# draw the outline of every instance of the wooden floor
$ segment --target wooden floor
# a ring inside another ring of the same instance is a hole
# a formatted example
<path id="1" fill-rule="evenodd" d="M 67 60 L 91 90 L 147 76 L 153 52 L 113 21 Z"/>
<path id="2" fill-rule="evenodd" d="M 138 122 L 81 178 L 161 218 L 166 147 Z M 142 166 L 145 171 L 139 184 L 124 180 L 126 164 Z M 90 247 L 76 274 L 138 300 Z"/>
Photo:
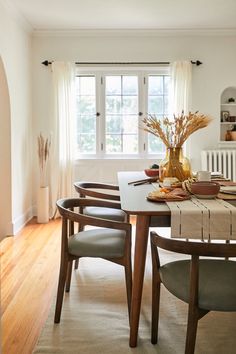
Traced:
<path id="1" fill-rule="evenodd" d="M 17 236 L 5 238 L 0 244 L 1 306 L 1 348 L 0 352 L 4 354 L 30 354 L 33 350 L 42 327 L 47 317 L 53 297 L 56 291 L 58 276 L 60 256 L 60 218 L 47 224 L 37 224 L 35 219 L 31 221 Z"/>
<path id="2" fill-rule="evenodd" d="M 5 354 L 31 354 L 34 348 L 43 326 L 47 318 L 53 297 L 56 292 L 58 277 L 60 257 L 60 247 L 61 225 L 60 219 L 51 221 L 47 224 L 37 224 L 34 218 L 17 236 L 5 238 L 0 244 L 0 284 L 1 314 L 1 328 L 0 337 L 1 348 L 0 353 Z M 133 216 L 130 221 L 135 224 L 135 219 Z"/>

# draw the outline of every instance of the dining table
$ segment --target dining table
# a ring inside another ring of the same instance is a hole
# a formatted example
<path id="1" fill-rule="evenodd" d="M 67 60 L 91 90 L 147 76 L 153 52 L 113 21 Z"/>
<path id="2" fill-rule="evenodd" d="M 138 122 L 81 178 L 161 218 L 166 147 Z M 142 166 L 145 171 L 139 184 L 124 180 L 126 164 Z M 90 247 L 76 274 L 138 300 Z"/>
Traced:
<path id="1" fill-rule="evenodd" d="M 157 203 L 149 202 L 146 197 L 154 189 L 151 183 L 136 185 L 130 182 L 147 178 L 143 172 L 128 172 L 118 172 L 118 180 L 120 195 L 121 208 L 129 215 L 136 215 L 136 231 L 135 236 L 134 261 L 132 295 L 130 321 L 130 342 L 129 340 L 130 347 L 137 347 L 137 342 L 138 332 L 142 295 L 144 274 L 145 268 L 149 228 L 151 226 L 159 226 L 164 227 L 170 226 L 170 210 L 165 203 Z"/>
<path id="2" fill-rule="evenodd" d="M 134 250 L 134 259 L 133 280 L 131 306 L 130 321 L 130 334 L 129 343 L 130 347 L 136 347 L 137 345 L 139 323 L 143 286 L 146 258 L 149 231 L 149 227 L 171 227 L 171 210 L 165 202 L 157 203 L 148 201 L 147 199 L 148 193 L 154 191 L 153 180 L 148 179 L 144 172 L 140 171 L 135 171 L 129 172 L 125 171 L 123 172 L 118 172 L 118 180 L 120 195 L 121 208 L 129 215 L 136 215 L 135 245 Z M 235 207 L 236 207 L 236 198 L 227 201 Z M 139 181 L 141 180 L 145 180 L 145 184 L 134 183 L 135 181 Z"/>

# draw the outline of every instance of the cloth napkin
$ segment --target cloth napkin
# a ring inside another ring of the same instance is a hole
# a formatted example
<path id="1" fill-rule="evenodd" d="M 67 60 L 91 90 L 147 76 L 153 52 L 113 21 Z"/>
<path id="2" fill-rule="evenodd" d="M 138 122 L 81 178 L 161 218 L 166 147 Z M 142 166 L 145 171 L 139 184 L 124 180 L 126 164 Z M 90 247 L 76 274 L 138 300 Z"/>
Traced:
<path id="1" fill-rule="evenodd" d="M 171 237 L 182 238 L 205 239 L 203 240 L 218 239 L 236 239 L 236 207 L 223 200 L 215 199 L 199 199 L 195 197 L 189 200 L 178 202 L 166 202 L 171 212 Z"/>

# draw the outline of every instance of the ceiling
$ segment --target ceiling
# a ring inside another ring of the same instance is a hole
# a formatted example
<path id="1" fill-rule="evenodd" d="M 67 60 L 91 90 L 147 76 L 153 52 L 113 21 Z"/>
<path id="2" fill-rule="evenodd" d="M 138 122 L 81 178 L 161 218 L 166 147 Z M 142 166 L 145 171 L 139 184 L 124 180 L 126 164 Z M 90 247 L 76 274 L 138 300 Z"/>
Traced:
<path id="1" fill-rule="evenodd" d="M 150 29 L 154 30 L 159 29 L 195 29 L 236 29 L 236 0 L 140 0 L 42 0 L 38 1 L 32 0 L 3 0 L 15 8 L 20 14 L 31 26 L 35 30 L 69 30 L 92 29 L 138 29 L 142 30 L 146 29 Z"/>

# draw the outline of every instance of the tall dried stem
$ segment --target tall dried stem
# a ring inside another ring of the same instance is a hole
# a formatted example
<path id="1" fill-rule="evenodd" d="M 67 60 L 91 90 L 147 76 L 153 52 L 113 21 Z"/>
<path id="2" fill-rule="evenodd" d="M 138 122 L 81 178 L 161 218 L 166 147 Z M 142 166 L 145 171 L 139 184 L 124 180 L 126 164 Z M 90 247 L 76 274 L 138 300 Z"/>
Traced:
<path id="1" fill-rule="evenodd" d="M 41 133 L 40 134 L 37 139 L 38 143 L 38 155 L 39 163 L 40 183 L 40 187 L 46 187 L 47 185 L 47 168 L 49 157 L 50 150 L 51 144 L 51 137 L 45 139 Z"/>

